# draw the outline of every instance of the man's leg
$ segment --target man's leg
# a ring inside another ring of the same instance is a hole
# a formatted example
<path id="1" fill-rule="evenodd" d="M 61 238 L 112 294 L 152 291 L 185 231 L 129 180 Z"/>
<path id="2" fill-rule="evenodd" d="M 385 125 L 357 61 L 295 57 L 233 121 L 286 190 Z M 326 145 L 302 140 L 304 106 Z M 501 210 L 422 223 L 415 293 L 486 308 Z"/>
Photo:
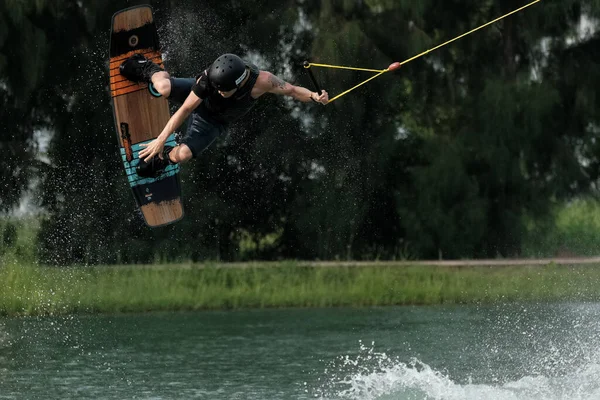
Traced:
<path id="1" fill-rule="evenodd" d="M 209 122 L 205 120 L 197 114 L 193 113 L 190 118 L 187 131 L 180 144 L 174 147 L 166 146 L 161 154 L 162 158 L 157 155 L 153 157 L 150 162 L 140 161 L 136 169 L 137 174 L 141 177 L 155 178 L 159 175 L 171 164 L 185 162 L 196 157 L 213 143 L 216 139 L 225 129 L 223 125 Z"/>

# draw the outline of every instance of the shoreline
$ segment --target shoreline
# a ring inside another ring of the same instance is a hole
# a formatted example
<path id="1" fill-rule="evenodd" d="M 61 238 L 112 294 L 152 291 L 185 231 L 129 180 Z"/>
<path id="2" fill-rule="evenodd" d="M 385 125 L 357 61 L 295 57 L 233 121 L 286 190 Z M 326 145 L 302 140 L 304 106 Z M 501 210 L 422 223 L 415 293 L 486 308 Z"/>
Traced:
<path id="1" fill-rule="evenodd" d="M 264 268 L 285 266 L 319 268 L 356 267 L 409 267 L 414 266 L 459 267 L 476 267 L 495 266 L 499 267 L 522 266 L 541 267 L 555 265 L 559 266 L 594 265 L 600 266 L 600 257 L 563 257 L 561 258 L 544 258 L 528 259 L 524 258 L 514 259 L 490 259 L 468 260 L 413 260 L 391 261 L 387 260 L 363 261 L 356 260 L 344 261 L 307 261 L 297 260 L 275 261 L 220 262 L 204 262 L 198 263 L 188 262 L 161 264 L 133 264 L 111 265 L 98 265 L 97 268 L 145 268 L 149 269 L 182 268 L 192 269 L 215 268 Z"/>

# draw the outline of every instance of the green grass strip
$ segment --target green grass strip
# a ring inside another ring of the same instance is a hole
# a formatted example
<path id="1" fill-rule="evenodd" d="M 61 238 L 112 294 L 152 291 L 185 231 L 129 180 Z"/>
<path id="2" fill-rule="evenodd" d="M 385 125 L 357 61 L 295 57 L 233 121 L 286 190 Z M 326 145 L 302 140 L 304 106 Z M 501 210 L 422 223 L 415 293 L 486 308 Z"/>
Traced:
<path id="1" fill-rule="evenodd" d="M 0 267 L 0 315 L 51 315 L 77 313 L 105 313 L 281 307 L 318 307 L 455 304 L 526 301 L 596 301 L 600 299 L 600 265 L 568 266 L 529 266 L 495 267 L 485 266 L 451 267 L 391 265 L 375 266 L 309 267 L 287 262 L 276 264 L 252 264 L 244 269 L 217 265 L 186 265 L 58 268 L 10 264 Z"/>

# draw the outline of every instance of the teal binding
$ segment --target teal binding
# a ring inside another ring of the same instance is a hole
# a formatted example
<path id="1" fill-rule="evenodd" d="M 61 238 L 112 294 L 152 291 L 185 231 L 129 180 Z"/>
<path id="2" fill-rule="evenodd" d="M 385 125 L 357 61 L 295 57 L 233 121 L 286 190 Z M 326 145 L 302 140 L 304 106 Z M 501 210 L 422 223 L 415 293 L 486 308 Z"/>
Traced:
<path id="1" fill-rule="evenodd" d="M 155 88 L 151 82 L 150 82 L 148 86 L 148 89 L 150 93 L 153 97 L 157 97 L 157 98 L 162 96 Z"/>

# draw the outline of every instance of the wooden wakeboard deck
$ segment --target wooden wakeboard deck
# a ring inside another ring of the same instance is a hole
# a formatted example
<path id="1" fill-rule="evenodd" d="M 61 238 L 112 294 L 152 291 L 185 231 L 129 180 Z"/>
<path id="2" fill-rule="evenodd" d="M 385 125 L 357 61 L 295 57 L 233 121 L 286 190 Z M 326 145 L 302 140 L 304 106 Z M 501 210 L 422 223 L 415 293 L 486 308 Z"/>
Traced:
<path id="1" fill-rule="evenodd" d="M 121 63 L 135 53 L 140 53 L 162 66 L 162 59 L 151 7 L 147 6 L 138 6 L 119 11 L 113 15 L 109 52 L 110 62 L 110 88 L 117 135 L 122 159 L 130 187 L 147 224 L 153 227 L 165 225 L 178 221 L 183 217 L 183 209 L 178 165 L 169 166 L 161 175 L 155 178 L 140 178 L 136 173 L 135 168 L 139 162 L 138 153 L 142 149 L 141 144 L 149 142 L 158 136 L 170 118 L 169 106 L 166 99 L 152 94 L 148 84 L 129 81 L 118 72 Z M 166 144 L 172 146 L 176 145 L 172 134 Z"/>

